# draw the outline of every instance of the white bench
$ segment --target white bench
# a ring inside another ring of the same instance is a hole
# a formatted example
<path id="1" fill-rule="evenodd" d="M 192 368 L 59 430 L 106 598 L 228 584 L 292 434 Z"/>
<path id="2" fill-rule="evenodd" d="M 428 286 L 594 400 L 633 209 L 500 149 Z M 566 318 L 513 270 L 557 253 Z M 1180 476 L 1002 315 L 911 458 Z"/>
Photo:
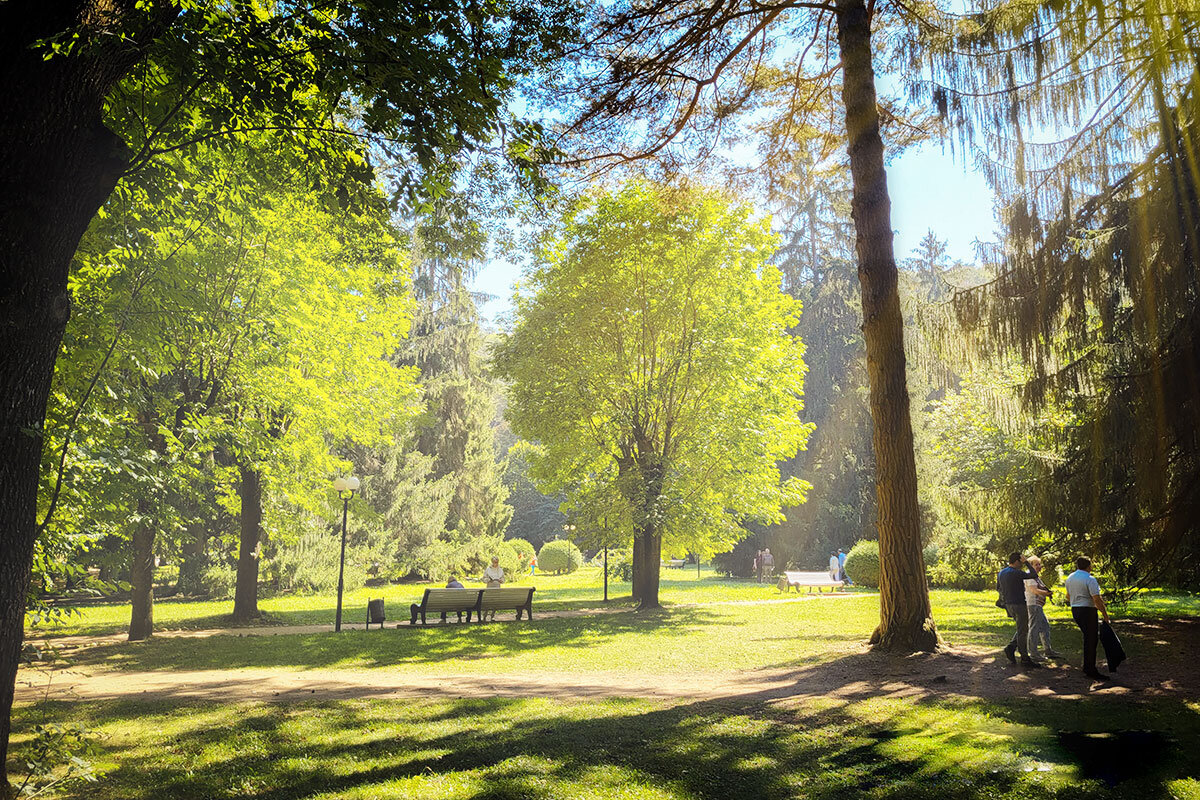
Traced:
<path id="1" fill-rule="evenodd" d="M 798 592 L 801 587 L 807 587 L 810 593 L 815 586 L 819 593 L 822 588 L 828 587 L 833 591 L 839 589 L 844 586 L 844 581 L 831 579 L 828 572 L 785 571 L 779 577 L 777 584 L 777 589 L 782 592 L 787 592 L 794 586 Z"/>

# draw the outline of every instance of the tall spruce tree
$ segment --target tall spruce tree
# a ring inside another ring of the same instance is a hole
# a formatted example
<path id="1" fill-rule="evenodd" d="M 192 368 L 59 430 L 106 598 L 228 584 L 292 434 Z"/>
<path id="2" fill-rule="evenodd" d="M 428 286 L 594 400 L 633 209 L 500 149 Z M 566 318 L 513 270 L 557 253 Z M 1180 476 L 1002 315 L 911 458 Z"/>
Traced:
<path id="1" fill-rule="evenodd" d="M 460 545 L 479 539 L 501 539 L 512 516 L 503 479 L 504 465 L 497 456 L 492 426 L 496 416 L 494 393 L 486 367 L 486 355 L 476 304 L 466 285 L 484 257 L 487 239 L 464 197 L 456 196 L 439 202 L 414 230 L 414 293 L 417 303 L 411 338 L 398 353 L 399 362 L 416 366 L 424 392 L 424 411 L 418 418 L 411 447 L 428 460 L 423 479 L 411 472 L 422 460 L 395 454 L 391 460 L 409 464 L 410 479 L 440 484 L 431 494 L 446 499 L 439 535 L 444 542 Z M 391 498 L 393 509 L 408 508 L 400 497 Z"/>
<path id="2" fill-rule="evenodd" d="M 918 60 L 931 70 L 930 94 L 967 143 L 985 147 L 992 181 L 1005 197 L 1007 234 L 996 280 L 955 297 L 930 327 L 947 356 L 1024 370 L 1027 376 L 1007 417 L 1015 425 L 1051 410 L 1066 420 L 1039 481 L 1005 488 L 1005 498 L 1026 522 L 1026 535 L 1046 529 L 1063 548 L 1089 550 L 1129 585 L 1195 574 L 1196 548 L 1192 525 L 1198 507 L 1197 383 L 1196 244 L 1200 234 L 1196 146 L 1200 56 L 1200 6 L 1185 0 L 988 4 L 972 14 L 945 17 L 929 29 Z M 1034 140 L 1049 123 L 1062 134 L 1053 142 Z"/>

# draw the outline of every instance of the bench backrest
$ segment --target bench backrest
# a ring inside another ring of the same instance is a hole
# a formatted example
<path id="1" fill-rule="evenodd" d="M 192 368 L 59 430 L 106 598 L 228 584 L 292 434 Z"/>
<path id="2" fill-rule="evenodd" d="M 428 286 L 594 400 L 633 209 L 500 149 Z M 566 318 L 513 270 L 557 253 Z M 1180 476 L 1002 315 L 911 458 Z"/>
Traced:
<path id="1" fill-rule="evenodd" d="M 483 610 L 517 609 L 531 604 L 534 587 L 515 587 L 509 588 L 501 587 L 484 589 L 481 606 Z"/>
<path id="2" fill-rule="evenodd" d="M 783 574 L 788 582 L 809 584 L 811 585 L 841 583 L 843 581 L 830 579 L 828 572 L 804 571 L 785 571 Z"/>
<path id="3" fill-rule="evenodd" d="M 463 611 L 476 608 L 482 590 L 476 589 L 435 588 L 426 590 L 420 605 L 427 611 Z"/>

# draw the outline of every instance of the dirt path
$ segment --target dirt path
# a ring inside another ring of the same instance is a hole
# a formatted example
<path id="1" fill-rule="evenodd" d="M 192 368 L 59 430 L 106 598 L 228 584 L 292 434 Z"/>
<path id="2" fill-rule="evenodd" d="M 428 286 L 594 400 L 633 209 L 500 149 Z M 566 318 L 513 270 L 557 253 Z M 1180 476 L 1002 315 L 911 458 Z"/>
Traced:
<path id="1" fill-rule="evenodd" d="M 74 669 L 49 672 L 23 670 L 18 679 L 17 701 L 30 703 L 41 698 L 50 679 L 54 698 L 70 697 L 82 700 L 127 699 L 285 702 L 289 701 L 374 698 L 550 697 L 585 701 L 599 698 L 640 697 L 676 701 L 735 699 L 740 703 L 801 701 L 816 697 L 846 701 L 881 696 L 905 698 L 914 702 L 955 698 L 1041 697 L 1050 700 L 1073 700 L 1092 694 L 1136 701 L 1163 698 L 1183 701 L 1200 699 L 1200 672 L 1194 669 L 1200 651 L 1200 619 L 1122 623 L 1129 640 L 1152 639 L 1172 642 L 1170 656 L 1130 661 L 1112 683 L 1096 683 L 1085 678 L 1076 666 L 1060 664 L 1030 672 L 1011 666 L 994 649 L 958 648 L 900 659 L 855 646 L 830 655 L 829 661 L 801 668 L 677 674 L 673 675 L 596 671 L 482 674 L 465 671 L 456 663 L 439 664 L 434 674 L 376 668 L 364 670 L 308 669 L 163 670 L 125 673 Z"/>
<path id="2" fill-rule="evenodd" d="M 264 636 L 306 634 L 333 632 L 335 625 L 329 624 L 312 625 L 285 625 L 250 627 L 228 627 L 192 630 L 155 630 L 153 638 L 205 638 L 213 636 Z M 86 634 L 51 637 L 27 636 L 26 641 L 39 647 L 50 646 L 64 651 L 119 644 L 128 641 L 125 633 L 110 634 Z M 765 605 L 795 603 L 823 599 L 846 599 L 858 597 L 876 597 L 876 593 L 840 593 L 830 592 L 756 600 L 718 601 L 674 604 L 667 609 L 721 606 Z M 535 620 L 634 613 L 633 608 L 600 608 L 537 612 Z M 385 627 L 401 630 L 419 628 L 406 622 L 389 621 Z M 359 623 L 343 622 L 343 630 L 364 630 L 365 624 Z"/>

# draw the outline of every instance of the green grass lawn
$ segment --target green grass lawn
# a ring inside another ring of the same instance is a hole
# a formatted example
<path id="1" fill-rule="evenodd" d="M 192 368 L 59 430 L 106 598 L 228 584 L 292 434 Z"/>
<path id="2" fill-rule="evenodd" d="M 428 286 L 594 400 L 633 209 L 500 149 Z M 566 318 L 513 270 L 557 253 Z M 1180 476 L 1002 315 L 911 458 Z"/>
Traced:
<path id="1" fill-rule="evenodd" d="M 1090 698 L 1053 711 L 1043 701 L 918 703 L 879 697 L 850 703 L 816 701 L 794 706 L 768 704 L 751 697 L 736 702 L 661 703 L 638 699 L 578 702 L 558 699 L 370 700 L 284 704 L 238 703 L 187 705 L 149 701 L 52 705 L 36 714 L 86 724 L 103 736 L 101 782 L 66 792 L 68 797 L 122 800 L 192 798 L 459 800 L 464 799 L 724 800 L 728 798 L 1176 798 L 1200 798 L 1200 704 L 1154 703 L 1131 705 Z M 18 713 L 18 726 L 28 725 L 32 710 Z"/>
<path id="2" fill-rule="evenodd" d="M 698 576 L 695 568 L 662 570 L 661 599 L 667 605 L 704 602 L 759 600 L 781 597 L 773 584 L 759 584 L 752 580 L 724 578 L 705 565 Z M 573 574 L 522 576 L 513 585 L 536 587 L 535 612 L 605 607 L 603 600 L 603 576 L 599 567 L 584 567 Z M 155 603 L 154 613 L 156 630 L 227 627 L 233 600 L 212 601 L 168 598 Z M 336 594 L 284 595 L 260 598 L 259 609 L 269 615 L 272 623 L 291 625 L 333 624 L 336 606 Z M 83 605 L 64 625 L 51 629 L 34 629 L 38 635 L 108 634 L 127 630 L 131 609 L 127 602 Z M 409 605 L 419 600 L 427 584 L 400 584 L 355 589 L 346 592 L 343 601 L 343 620 L 363 622 L 368 599 L 383 597 L 391 619 L 407 618 Z M 610 581 L 608 607 L 616 608 L 632 606 L 629 583 Z M 468 586 L 481 585 L 467 581 Z"/>
<path id="3" fill-rule="evenodd" d="M 105 702 L 53 701 L 17 707 L 14 753 L 17 767 L 33 726 L 43 721 L 86 724 L 102 738 L 98 764 L 108 771 L 99 783 L 65 790 L 70 798 L 257 798 L 261 800 L 357 798 L 508 800 L 554 798 L 720 800 L 727 798 L 1200 798 L 1200 702 L 1129 694 L 1060 699 L 928 695 L 896 698 L 883 688 L 843 698 L 823 695 L 803 700 L 753 692 L 720 700 L 577 699 L 548 687 L 545 697 L 370 699 L 281 703 L 168 701 L 151 697 Z M 446 677 L 491 674 L 518 676 L 536 689 L 541 674 L 650 676 L 666 684 L 763 668 L 800 668 L 852 674 L 879 612 L 873 595 L 782 604 L 681 605 L 694 602 L 772 598 L 775 589 L 692 574 L 665 575 L 664 596 L 677 606 L 648 614 L 624 613 L 480 625 L 256 637 L 168 638 L 90 648 L 75 656 L 77 667 L 90 671 L 269 669 L 291 671 L 331 668 Z M 951 644 L 1000 648 L 1011 630 L 990 592 L 935 591 L 931 594 L 940 631 Z M 1200 616 L 1197 598 L 1148 593 L 1120 611 L 1127 619 Z M 1178 660 L 1174 642 L 1132 627 L 1127 641 L 1140 664 Z M 586 602 L 593 588 L 586 573 L 537 580 L 556 603 Z M 1051 610 L 1057 645 L 1077 662 L 1080 643 L 1064 609 Z M 325 613 L 319 598 L 277 598 L 281 615 Z M 199 603 L 179 603 L 181 620 L 204 620 Z M 81 620 L 102 630 L 103 616 Z"/>

